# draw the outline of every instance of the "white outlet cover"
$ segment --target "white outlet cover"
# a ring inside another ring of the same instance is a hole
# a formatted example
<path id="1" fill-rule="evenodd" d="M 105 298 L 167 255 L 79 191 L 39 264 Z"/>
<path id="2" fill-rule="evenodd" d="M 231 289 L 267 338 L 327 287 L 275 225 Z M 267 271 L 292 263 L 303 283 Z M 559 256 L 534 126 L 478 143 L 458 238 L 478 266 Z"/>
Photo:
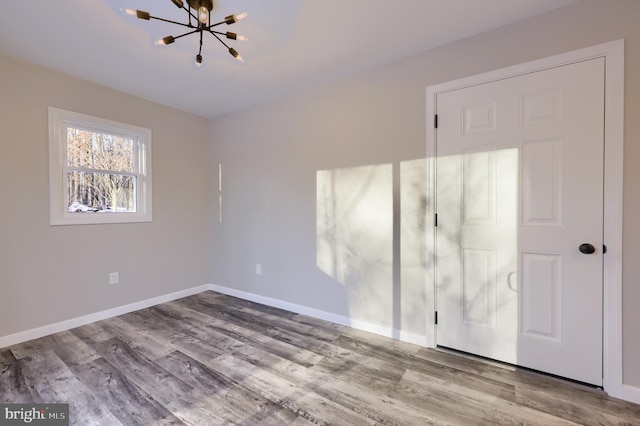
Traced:
<path id="1" fill-rule="evenodd" d="M 117 272 L 113 272 L 109 274 L 109 284 L 111 285 L 120 283 L 119 282 L 119 273 Z"/>

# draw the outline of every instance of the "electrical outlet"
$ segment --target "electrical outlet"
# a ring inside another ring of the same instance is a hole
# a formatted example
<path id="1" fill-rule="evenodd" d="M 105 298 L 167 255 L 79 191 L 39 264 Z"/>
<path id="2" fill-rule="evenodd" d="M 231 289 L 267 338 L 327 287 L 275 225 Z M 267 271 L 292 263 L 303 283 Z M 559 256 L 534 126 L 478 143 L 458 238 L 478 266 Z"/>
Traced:
<path id="1" fill-rule="evenodd" d="M 119 282 L 119 273 L 117 272 L 113 272 L 109 274 L 109 284 L 111 285 L 118 284 Z"/>
<path id="2" fill-rule="evenodd" d="M 256 275 L 262 275 L 262 269 L 261 264 L 256 264 L 255 271 Z"/>

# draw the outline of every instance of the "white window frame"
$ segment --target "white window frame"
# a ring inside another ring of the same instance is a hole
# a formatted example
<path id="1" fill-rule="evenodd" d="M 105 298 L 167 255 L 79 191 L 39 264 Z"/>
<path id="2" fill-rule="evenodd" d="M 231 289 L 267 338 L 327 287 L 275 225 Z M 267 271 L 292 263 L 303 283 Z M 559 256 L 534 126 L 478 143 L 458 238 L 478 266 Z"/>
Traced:
<path id="1" fill-rule="evenodd" d="M 67 225 L 148 222 L 152 222 L 152 190 L 151 167 L 151 130 L 146 128 L 118 122 L 53 107 L 49 107 L 48 111 L 49 123 L 49 147 L 50 225 Z M 112 134 L 132 139 L 136 142 L 134 148 L 134 171 L 136 178 L 136 212 L 69 213 L 68 209 L 69 204 L 67 186 L 67 127 L 79 128 L 94 132 Z"/>

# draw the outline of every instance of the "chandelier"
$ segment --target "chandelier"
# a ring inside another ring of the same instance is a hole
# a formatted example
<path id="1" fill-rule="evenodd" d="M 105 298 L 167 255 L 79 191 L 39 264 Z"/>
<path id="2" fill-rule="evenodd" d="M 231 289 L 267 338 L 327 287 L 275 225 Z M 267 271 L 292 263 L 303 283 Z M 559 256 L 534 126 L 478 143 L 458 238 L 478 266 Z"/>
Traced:
<path id="1" fill-rule="evenodd" d="M 175 6 L 186 11 L 188 18 L 188 23 L 182 23 L 154 16 L 148 12 L 140 10 L 125 9 L 124 12 L 129 15 L 145 20 L 153 19 L 179 25 L 187 28 L 190 30 L 177 36 L 171 35 L 164 37 L 156 42 L 156 45 L 168 45 L 174 43 L 176 39 L 193 34 L 199 34 L 199 50 L 196 56 L 195 62 L 198 67 L 202 65 L 202 56 L 203 34 L 206 32 L 211 34 L 223 45 L 227 48 L 230 54 L 240 62 L 244 62 L 243 58 L 234 48 L 229 46 L 223 41 L 221 37 L 225 37 L 231 40 L 246 41 L 247 38 L 232 32 L 222 32 L 214 30 L 213 28 L 223 24 L 231 25 L 246 17 L 246 13 L 226 16 L 223 21 L 211 24 L 211 13 L 214 6 L 214 0 L 186 0 L 187 7 L 182 0 L 171 0 Z"/>

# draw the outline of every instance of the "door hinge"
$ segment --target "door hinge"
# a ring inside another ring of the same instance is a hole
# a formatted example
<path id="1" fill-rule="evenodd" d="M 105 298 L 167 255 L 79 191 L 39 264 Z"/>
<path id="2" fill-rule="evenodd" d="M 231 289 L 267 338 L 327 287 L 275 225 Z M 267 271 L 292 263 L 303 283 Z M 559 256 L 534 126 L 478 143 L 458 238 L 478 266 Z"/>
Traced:
<path id="1" fill-rule="evenodd" d="M 438 216 L 437 212 L 434 216 L 434 226 L 437 227 L 438 225 Z"/>
<path id="2" fill-rule="evenodd" d="M 603 245 L 603 254 L 606 254 L 607 252 L 607 246 L 605 245 Z"/>
<path id="3" fill-rule="evenodd" d="M 435 311 L 435 325 L 438 325 L 438 311 Z"/>
<path id="4" fill-rule="evenodd" d="M 434 128 L 438 129 L 438 116 L 436 113 L 434 116 Z"/>

